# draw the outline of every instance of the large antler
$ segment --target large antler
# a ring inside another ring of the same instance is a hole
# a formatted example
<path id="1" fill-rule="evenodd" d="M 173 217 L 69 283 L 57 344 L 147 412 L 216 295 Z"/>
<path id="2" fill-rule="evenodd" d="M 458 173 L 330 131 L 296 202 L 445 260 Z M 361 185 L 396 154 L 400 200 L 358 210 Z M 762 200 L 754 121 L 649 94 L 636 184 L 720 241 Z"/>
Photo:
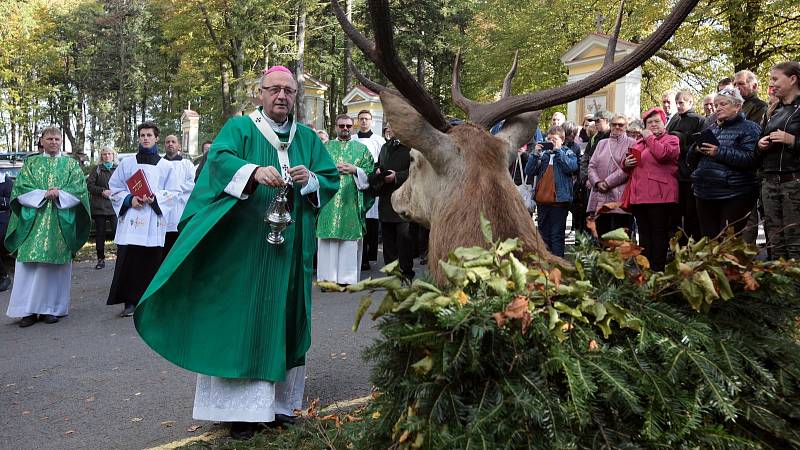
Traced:
<path id="1" fill-rule="evenodd" d="M 387 0 L 368 0 L 369 8 L 375 39 L 374 44 L 355 28 L 341 8 L 337 0 L 331 0 L 333 10 L 345 33 L 359 48 L 367 58 L 374 62 L 381 72 L 392 82 L 395 87 L 407 100 L 432 126 L 441 131 L 447 131 L 450 126 L 436 103 L 427 91 L 414 79 L 396 53 L 393 37 L 393 26 Z"/>
<path id="2" fill-rule="evenodd" d="M 592 93 L 623 77 L 655 54 L 670 38 L 700 0 L 680 0 L 671 13 L 651 36 L 640 44 L 633 52 L 618 62 L 612 63 L 617 40 L 612 38 L 613 46 L 609 51 L 611 58 L 606 57 L 606 63 L 601 70 L 579 82 L 529 94 L 506 97 L 492 103 L 479 103 L 466 99 L 462 94 L 460 88 L 460 55 L 457 55 L 454 65 L 452 92 L 454 102 L 469 115 L 469 120 L 488 129 L 499 121 L 525 112 L 538 110 L 576 100 Z M 618 36 L 622 12 L 621 5 L 615 26 L 614 37 Z"/>

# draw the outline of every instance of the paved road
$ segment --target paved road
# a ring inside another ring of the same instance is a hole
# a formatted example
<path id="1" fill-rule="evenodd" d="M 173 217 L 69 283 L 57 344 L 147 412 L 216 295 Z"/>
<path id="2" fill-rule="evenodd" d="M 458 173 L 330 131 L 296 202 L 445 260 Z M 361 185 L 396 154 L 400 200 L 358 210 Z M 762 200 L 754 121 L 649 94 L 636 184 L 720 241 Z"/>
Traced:
<path id="1" fill-rule="evenodd" d="M 120 306 L 104 306 L 114 266 L 112 262 L 102 271 L 95 271 L 91 262 L 82 262 L 74 265 L 70 316 L 55 324 L 38 323 L 22 330 L 6 314 L 10 290 L 0 295 L 0 449 L 138 449 L 151 447 L 189 437 L 210 429 L 213 424 L 191 420 L 195 375 L 164 360 L 143 343 L 136 333 L 131 318 L 118 318 Z M 358 333 L 351 332 L 354 314 L 360 301 L 360 294 L 322 293 L 315 289 L 313 312 L 313 343 L 307 358 L 306 397 L 312 399 L 319 398 L 322 405 L 367 395 L 370 391 L 368 367 L 359 355 L 376 334 L 367 317 Z M 203 425 L 196 433 L 189 433 L 186 429 L 195 424 Z M 364 275 L 379 276 L 375 270 Z"/>

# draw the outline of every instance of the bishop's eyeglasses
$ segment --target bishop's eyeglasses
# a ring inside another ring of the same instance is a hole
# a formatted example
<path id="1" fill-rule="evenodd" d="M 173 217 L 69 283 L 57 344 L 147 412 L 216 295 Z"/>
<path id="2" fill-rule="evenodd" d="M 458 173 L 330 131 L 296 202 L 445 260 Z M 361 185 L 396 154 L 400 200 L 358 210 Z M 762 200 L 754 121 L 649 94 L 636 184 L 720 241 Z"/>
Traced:
<path id="1" fill-rule="evenodd" d="M 277 95 L 282 91 L 288 96 L 294 95 L 298 90 L 290 87 L 282 86 L 261 86 L 260 89 L 265 90 L 269 95 L 273 96 Z"/>

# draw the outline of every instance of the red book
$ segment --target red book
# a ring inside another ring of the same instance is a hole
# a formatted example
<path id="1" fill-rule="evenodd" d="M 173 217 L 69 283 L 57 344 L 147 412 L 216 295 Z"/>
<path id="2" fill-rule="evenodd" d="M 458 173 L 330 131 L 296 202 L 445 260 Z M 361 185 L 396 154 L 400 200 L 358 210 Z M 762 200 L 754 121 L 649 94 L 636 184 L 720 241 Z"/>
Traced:
<path id="1" fill-rule="evenodd" d="M 126 183 L 132 195 L 141 198 L 154 196 L 145 174 L 140 168 L 128 179 Z"/>

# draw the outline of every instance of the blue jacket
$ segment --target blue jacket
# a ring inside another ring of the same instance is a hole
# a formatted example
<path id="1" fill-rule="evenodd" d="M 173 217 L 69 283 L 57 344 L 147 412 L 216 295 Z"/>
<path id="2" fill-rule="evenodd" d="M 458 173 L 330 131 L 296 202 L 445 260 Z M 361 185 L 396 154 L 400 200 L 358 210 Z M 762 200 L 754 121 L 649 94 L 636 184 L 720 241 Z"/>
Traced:
<path id="1" fill-rule="evenodd" d="M 743 112 L 724 122 L 720 125 L 714 124 L 709 127 L 714 133 L 720 144 L 714 156 L 709 156 L 699 152 L 696 146 L 692 146 L 687 156 L 688 161 L 691 166 L 696 167 L 691 174 L 694 194 L 698 198 L 706 200 L 716 200 L 727 199 L 752 193 L 759 189 L 760 184 L 755 171 L 760 167 L 761 160 L 756 149 L 756 145 L 761 133 L 761 127 L 753 122 L 745 119 Z"/>
<path id="2" fill-rule="evenodd" d="M 571 202 L 573 199 L 573 182 L 572 175 L 578 171 L 578 160 L 576 155 L 572 150 L 567 147 L 562 147 L 554 152 L 554 171 L 556 194 L 556 202 Z M 551 152 L 544 152 L 540 155 L 531 154 L 525 168 L 525 172 L 528 177 L 536 177 L 536 183 L 534 187 L 534 193 L 538 185 L 549 164 Z"/>

